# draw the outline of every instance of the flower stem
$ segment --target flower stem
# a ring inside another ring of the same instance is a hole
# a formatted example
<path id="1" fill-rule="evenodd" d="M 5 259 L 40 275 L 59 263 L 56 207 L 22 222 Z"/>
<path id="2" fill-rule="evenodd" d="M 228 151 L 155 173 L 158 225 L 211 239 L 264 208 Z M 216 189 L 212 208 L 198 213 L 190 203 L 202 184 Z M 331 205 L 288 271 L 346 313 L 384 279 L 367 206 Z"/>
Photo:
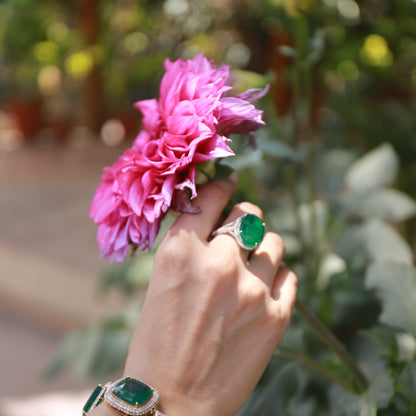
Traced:
<path id="1" fill-rule="evenodd" d="M 360 392 L 364 392 L 368 386 L 368 381 L 358 366 L 355 360 L 343 345 L 325 325 L 319 320 L 317 316 L 310 311 L 301 301 L 297 299 L 295 305 L 296 310 L 315 331 L 328 346 L 334 351 L 349 370 L 355 379 Z"/>
<path id="2" fill-rule="evenodd" d="M 284 350 L 279 348 L 275 351 L 274 356 L 280 358 L 286 359 L 299 362 L 308 366 L 337 383 L 341 385 L 347 390 L 352 390 L 351 386 L 345 379 L 334 372 L 326 368 L 302 353 L 291 351 Z"/>

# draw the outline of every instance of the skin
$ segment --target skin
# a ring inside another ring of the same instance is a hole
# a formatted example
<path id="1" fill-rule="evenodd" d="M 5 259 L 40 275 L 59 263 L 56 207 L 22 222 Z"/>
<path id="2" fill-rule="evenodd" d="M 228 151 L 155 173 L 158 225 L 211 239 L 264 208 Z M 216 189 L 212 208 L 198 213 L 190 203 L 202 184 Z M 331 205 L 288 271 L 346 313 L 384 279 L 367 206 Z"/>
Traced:
<path id="1" fill-rule="evenodd" d="M 232 416 L 241 408 L 255 387 L 288 326 L 296 296 L 297 280 L 295 274 L 282 264 L 284 246 L 280 235 L 267 231 L 259 248 L 252 254 L 240 248 L 230 235 L 218 235 L 210 241 L 211 232 L 221 225 L 234 220 L 242 214 L 251 212 L 262 218 L 263 214 L 259 207 L 246 202 L 234 207 L 227 219 L 220 221 L 222 212 L 236 188 L 235 180 L 216 181 L 202 187 L 193 203 L 202 209 L 199 214 L 181 214 L 167 233 L 156 253 L 153 271 L 140 319 L 133 337 L 124 373 L 155 387 L 160 393 L 160 410 L 168 416 L 196 415 L 201 416 Z M 91 412 L 94 416 L 115 416 L 116 412 L 104 405 Z"/>

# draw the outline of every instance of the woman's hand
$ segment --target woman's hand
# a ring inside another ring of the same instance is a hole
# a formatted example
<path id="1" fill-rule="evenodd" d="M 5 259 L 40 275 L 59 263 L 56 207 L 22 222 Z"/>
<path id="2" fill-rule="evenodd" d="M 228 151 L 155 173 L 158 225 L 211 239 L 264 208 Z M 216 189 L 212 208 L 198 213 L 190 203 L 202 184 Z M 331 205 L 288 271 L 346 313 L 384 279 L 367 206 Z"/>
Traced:
<path id="1" fill-rule="evenodd" d="M 271 232 L 266 233 L 260 247 L 250 255 L 239 247 L 233 237 L 226 235 L 218 235 L 210 241 L 211 232 L 220 225 L 221 213 L 235 190 L 235 182 L 231 180 L 212 182 L 201 188 L 193 204 L 201 208 L 200 214 L 181 214 L 167 233 L 155 255 L 154 268 L 140 319 L 132 340 L 124 374 L 140 379 L 159 390 L 161 409 L 168 416 L 233 416 L 247 399 L 261 376 L 275 349 L 287 329 L 295 299 L 297 283 L 296 275 L 281 264 L 284 251 L 281 236 Z M 262 218 L 262 212 L 258 207 L 249 203 L 243 203 L 236 206 L 223 224 L 232 221 L 244 213 L 252 212 Z"/>

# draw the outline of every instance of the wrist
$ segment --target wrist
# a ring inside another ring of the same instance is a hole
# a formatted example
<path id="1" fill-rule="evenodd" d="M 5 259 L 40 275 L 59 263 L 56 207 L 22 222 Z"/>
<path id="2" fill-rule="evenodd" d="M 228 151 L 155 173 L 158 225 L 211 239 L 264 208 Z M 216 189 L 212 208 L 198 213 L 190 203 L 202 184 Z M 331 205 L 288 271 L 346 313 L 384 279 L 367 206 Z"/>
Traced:
<path id="1" fill-rule="evenodd" d="M 103 405 L 102 405 L 95 408 L 88 413 L 89 416 L 113 416 L 117 415 L 120 416 L 115 411 L 107 406 Z"/>

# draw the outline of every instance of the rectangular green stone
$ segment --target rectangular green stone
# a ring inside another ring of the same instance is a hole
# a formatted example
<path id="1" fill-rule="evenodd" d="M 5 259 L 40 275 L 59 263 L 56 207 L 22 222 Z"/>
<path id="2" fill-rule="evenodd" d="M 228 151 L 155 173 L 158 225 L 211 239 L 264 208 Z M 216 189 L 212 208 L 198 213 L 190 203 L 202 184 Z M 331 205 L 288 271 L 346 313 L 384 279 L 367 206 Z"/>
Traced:
<path id="1" fill-rule="evenodd" d="M 103 389 L 103 387 L 99 385 L 93 391 L 85 404 L 83 408 L 83 416 L 85 416 L 91 408 L 91 407 Z"/>
<path id="2" fill-rule="evenodd" d="M 139 381 L 133 378 L 127 377 L 119 382 L 113 389 L 113 395 L 124 402 L 134 406 L 137 404 L 142 405 L 149 401 L 153 394 L 153 389 L 144 383 Z"/>

